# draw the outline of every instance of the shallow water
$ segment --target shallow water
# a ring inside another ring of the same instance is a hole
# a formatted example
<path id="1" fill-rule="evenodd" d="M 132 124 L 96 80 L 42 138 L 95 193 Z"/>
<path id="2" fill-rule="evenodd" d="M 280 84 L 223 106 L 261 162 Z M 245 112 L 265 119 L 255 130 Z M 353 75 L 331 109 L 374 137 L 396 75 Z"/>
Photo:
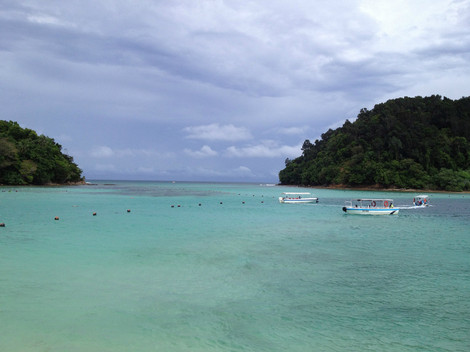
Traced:
<path id="1" fill-rule="evenodd" d="M 341 211 L 344 201 L 354 197 L 391 197 L 396 205 L 410 205 L 414 194 L 331 190 L 312 190 L 320 199 L 319 204 L 299 205 L 279 204 L 277 197 L 289 188 L 242 184 L 131 182 L 100 182 L 96 186 L 2 188 L 0 195 L 0 221 L 7 225 L 0 232 L 0 351 L 397 351 L 469 351 L 470 345 L 470 194 L 429 194 L 433 206 L 426 209 L 404 210 L 395 216 L 374 217 L 347 215 Z"/>

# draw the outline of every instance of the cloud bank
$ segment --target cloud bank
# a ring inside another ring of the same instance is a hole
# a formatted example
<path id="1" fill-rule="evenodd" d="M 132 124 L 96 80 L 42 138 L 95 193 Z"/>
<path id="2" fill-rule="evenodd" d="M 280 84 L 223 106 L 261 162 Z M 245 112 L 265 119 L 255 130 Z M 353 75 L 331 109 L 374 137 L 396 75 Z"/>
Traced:
<path id="1" fill-rule="evenodd" d="M 246 180 L 277 181 L 275 174 L 284 166 L 284 158 L 300 155 L 300 147 L 305 139 L 315 140 L 329 128 L 340 126 L 347 119 L 353 120 L 362 109 L 395 97 L 438 94 L 454 99 L 469 95 L 470 69 L 470 1 L 445 0 L 389 1 L 382 0 L 322 1 L 303 0 L 256 2 L 246 0 L 114 1 L 4 0 L 0 12 L 0 70 L 2 119 L 18 121 L 22 125 L 58 139 L 78 163 L 87 178 L 118 178 Z"/>

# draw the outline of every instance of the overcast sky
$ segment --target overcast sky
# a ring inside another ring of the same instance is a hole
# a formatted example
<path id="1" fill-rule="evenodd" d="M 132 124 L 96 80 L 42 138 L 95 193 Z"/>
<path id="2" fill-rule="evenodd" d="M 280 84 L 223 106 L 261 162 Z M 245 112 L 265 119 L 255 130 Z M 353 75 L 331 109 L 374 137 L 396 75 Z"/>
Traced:
<path id="1" fill-rule="evenodd" d="M 392 98 L 438 94 L 455 100 L 470 94 L 470 0 L 204 0 L 0 0 L 0 119 L 17 121 L 20 125 L 55 139 L 82 169 L 87 179 L 177 180 L 278 182 L 278 173 L 284 166 L 285 159 L 299 157 L 304 139 L 313 141 L 330 128 L 340 127 L 346 119 L 354 120 L 362 107 L 368 108 Z"/>

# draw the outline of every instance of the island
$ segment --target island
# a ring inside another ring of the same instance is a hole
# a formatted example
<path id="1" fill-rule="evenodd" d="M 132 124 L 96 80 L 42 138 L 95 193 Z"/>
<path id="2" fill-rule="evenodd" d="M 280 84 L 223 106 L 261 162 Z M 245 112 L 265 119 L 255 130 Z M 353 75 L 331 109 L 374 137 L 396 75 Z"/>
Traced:
<path id="1" fill-rule="evenodd" d="M 41 135 L 30 129 L 20 127 L 17 122 L 0 120 L 0 184 L 7 185 L 28 185 L 69 184 L 84 183 L 84 177 L 82 177 L 82 171 L 74 161 L 72 157 L 62 152 L 62 146 L 54 141 L 54 139 Z"/>
<path id="2" fill-rule="evenodd" d="M 280 185 L 377 188 L 384 189 L 421 189 L 451 191 L 470 191 L 470 97 L 453 100 L 437 95 L 426 97 L 405 97 L 391 100 L 374 106 L 372 110 L 362 109 L 354 122 L 346 120 L 342 127 L 325 132 L 313 143 L 306 139 L 301 149 L 303 154 L 294 159 L 286 159 L 284 169 L 279 172 Z"/>

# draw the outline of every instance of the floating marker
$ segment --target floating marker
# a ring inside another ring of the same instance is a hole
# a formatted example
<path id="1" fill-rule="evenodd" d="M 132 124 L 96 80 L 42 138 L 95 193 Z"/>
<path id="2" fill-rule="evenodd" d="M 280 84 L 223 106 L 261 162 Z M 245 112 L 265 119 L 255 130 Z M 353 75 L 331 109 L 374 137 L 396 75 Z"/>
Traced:
<path id="1" fill-rule="evenodd" d="M 129 209 L 127 209 L 127 212 L 130 213 L 132 211 Z"/>
<path id="2" fill-rule="evenodd" d="M 59 217 L 57 216 L 53 219 L 55 220 L 59 220 Z"/>
<path id="3" fill-rule="evenodd" d="M 93 216 L 96 216 L 98 214 L 95 212 L 93 212 Z"/>

